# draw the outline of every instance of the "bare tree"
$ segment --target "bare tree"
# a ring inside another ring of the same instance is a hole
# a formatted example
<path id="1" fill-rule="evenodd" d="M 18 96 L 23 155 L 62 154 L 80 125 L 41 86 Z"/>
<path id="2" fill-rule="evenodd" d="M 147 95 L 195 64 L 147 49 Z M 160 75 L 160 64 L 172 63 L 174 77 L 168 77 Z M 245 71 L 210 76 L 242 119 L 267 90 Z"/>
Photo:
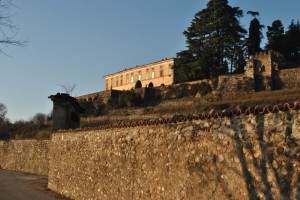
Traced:
<path id="1" fill-rule="evenodd" d="M 25 46 L 27 42 L 25 41 L 20 40 L 16 39 L 16 37 L 18 29 L 13 23 L 11 19 L 12 16 L 14 16 L 7 11 L 13 6 L 13 5 L 11 0 L 0 0 L 0 42 L 1 46 L 11 46 L 9 45 L 18 46 Z M 1 48 L 0 47 L 0 52 L 4 53 Z"/>
<path id="2" fill-rule="evenodd" d="M 5 105 L 6 104 L 0 103 L 0 120 L 4 120 L 7 113 L 7 109 Z"/>
<path id="3" fill-rule="evenodd" d="M 10 125 L 11 125 L 8 119 L 5 117 L 7 113 L 7 109 L 5 105 L 6 104 L 0 103 L 0 140 L 4 139 L 8 139 L 10 137 L 8 131 L 9 133 Z"/>
<path id="4" fill-rule="evenodd" d="M 59 86 L 63 89 L 64 93 L 71 95 L 75 92 L 76 86 L 76 84 L 56 84 Z"/>
<path id="5" fill-rule="evenodd" d="M 39 126 L 40 126 L 40 127 L 45 125 L 47 120 L 47 115 L 42 113 L 36 113 L 32 119 L 31 121 L 35 124 Z"/>

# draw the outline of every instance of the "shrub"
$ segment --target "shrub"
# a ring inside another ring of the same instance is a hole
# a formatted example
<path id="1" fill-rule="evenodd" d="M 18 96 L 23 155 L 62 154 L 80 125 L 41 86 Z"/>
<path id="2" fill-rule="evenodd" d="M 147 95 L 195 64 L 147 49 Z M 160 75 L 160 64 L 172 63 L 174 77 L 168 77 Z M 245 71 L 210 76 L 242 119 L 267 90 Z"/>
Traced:
<path id="1" fill-rule="evenodd" d="M 45 127 L 44 129 L 38 131 L 36 134 L 35 138 L 40 139 L 49 139 L 51 136 L 52 131 L 51 130 L 51 126 L 47 126 L 49 127 Z"/>
<path id="2" fill-rule="evenodd" d="M 119 96 L 118 101 L 118 105 L 116 106 L 121 107 L 128 107 L 132 106 L 132 102 L 133 96 L 131 91 L 126 91 L 122 92 Z"/>
<path id="3" fill-rule="evenodd" d="M 177 96 L 175 89 L 176 88 L 168 88 L 168 89 L 165 94 L 165 97 L 163 98 L 168 99 L 172 99 L 176 98 L 176 94 Z"/>
<path id="4" fill-rule="evenodd" d="M 200 93 L 201 97 L 202 96 L 208 95 L 207 94 L 212 92 L 212 88 L 211 87 L 208 83 L 204 82 L 197 84 L 195 84 L 191 85 L 191 95 L 194 96 L 198 93 Z"/>
<path id="5" fill-rule="evenodd" d="M 152 82 L 150 82 L 148 86 L 149 88 L 153 88 L 154 86 Z"/>
<path id="6" fill-rule="evenodd" d="M 176 90 L 177 94 L 177 98 L 180 98 L 190 96 L 190 85 L 186 84 L 181 84 L 176 88 L 177 92 Z"/>
<path id="7" fill-rule="evenodd" d="M 138 80 L 135 85 L 135 88 L 142 88 L 142 84 L 140 80 Z"/>
<path id="8" fill-rule="evenodd" d="M 128 91 L 122 91 L 119 95 L 118 97 L 111 97 L 109 101 L 109 105 L 113 108 L 122 108 L 127 107 L 138 106 L 142 103 L 142 99 L 138 94 L 133 91 L 135 90 L 132 90 Z"/>

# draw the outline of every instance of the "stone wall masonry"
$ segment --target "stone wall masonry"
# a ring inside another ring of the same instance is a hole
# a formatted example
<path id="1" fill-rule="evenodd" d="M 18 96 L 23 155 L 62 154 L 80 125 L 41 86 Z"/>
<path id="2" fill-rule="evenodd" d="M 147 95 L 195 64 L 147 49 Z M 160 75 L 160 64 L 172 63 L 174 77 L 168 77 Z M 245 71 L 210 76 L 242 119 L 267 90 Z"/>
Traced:
<path id="1" fill-rule="evenodd" d="M 10 141 L 0 141 L 0 167 L 3 169 L 36 174 L 41 175 L 47 175 L 49 170 L 48 148 L 49 144 L 49 140 L 12 140 Z"/>
<path id="2" fill-rule="evenodd" d="M 223 75 L 218 77 L 218 86 L 216 90 L 216 93 L 220 94 L 223 96 L 231 96 L 239 94 L 245 94 L 250 92 L 254 92 L 254 80 L 251 78 L 243 74 L 236 74 L 232 75 Z"/>
<path id="3" fill-rule="evenodd" d="M 284 88 L 296 88 L 300 86 L 300 68 L 296 68 L 294 69 L 290 69 L 280 70 L 279 75 L 279 80 L 277 80 L 282 86 Z"/>
<path id="4" fill-rule="evenodd" d="M 108 102 L 112 92 L 114 91 L 112 90 L 105 90 L 107 91 L 103 91 L 89 94 L 80 96 L 75 98 L 79 99 L 77 100 L 80 101 L 99 101 L 105 103 L 107 103 Z"/>
<path id="5" fill-rule="evenodd" d="M 72 132 L 65 132 L 53 134 L 50 144 L 50 168 L 48 180 L 49 188 L 73 199 L 195 199 L 300 199 L 300 116 L 299 111 L 290 110 L 286 112 L 271 113 L 264 115 L 253 115 L 229 117 L 206 120 L 196 120 L 182 123 L 151 126 L 101 130 L 91 130 Z"/>

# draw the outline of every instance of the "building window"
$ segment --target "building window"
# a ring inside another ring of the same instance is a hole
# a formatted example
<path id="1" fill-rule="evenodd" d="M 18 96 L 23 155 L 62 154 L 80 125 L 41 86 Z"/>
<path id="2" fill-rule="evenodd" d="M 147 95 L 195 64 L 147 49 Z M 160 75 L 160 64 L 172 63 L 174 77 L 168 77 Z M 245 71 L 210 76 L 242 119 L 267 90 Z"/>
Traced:
<path id="1" fill-rule="evenodd" d="M 123 75 L 121 75 L 120 81 L 120 85 L 123 85 Z"/>
<path id="2" fill-rule="evenodd" d="M 116 86 L 120 85 L 119 84 L 119 77 L 116 77 Z"/>
<path id="3" fill-rule="evenodd" d="M 151 77 L 152 79 L 155 78 L 155 72 L 154 68 L 152 68 Z"/>
<path id="4" fill-rule="evenodd" d="M 163 77 L 164 73 L 163 72 L 163 66 L 160 66 L 160 77 Z"/>
<path id="5" fill-rule="evenodd" d="M 132 72 L 131 75 L 130 82 L 133 83 L 134 81 L 134 74 Z"/>
<path id="6" fill-rule="evenodd" d="M 140 79 L 140 82 L 142 78 L 141 71 L 139 71 L 138 78 L 139 81 Z"/>
<path id="7" fill-rule="evenodd" d="M 114 80 L 115 79 L 111 78 L 111 87 L 115 86 L 114 85 Z"/>
<path id="8" fill-rule="evenodd" d="M 146 69 L 146 80 L 150 79 L 149 78 L 149 69 Z"/>
<path id="9" fill-rule="evenodd" d="M 130 83 L 129 82 L 129 74 L 126 74 L 126 84 Z"/>
<path id="10" fill-rule="evenodd" d="M 171 76 L 172 74 L 172 65 L 170 63 L 168 70 L 168 75 Z"/>

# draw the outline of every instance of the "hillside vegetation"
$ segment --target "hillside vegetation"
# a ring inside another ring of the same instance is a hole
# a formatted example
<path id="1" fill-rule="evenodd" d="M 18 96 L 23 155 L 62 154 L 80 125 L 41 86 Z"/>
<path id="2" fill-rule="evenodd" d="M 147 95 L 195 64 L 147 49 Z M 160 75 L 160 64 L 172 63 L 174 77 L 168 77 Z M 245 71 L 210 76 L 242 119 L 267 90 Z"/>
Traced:
<path id="1" fill-rule="evenodd" d="M 161 118 L 166 118 L 171 117 L 175 115 L 182 114 L 196 114 L 213 109 L 222 110 L 231 107 L 239 105 L 253 106 L 254 105 L 263 105 L 283 103 L 293 101 L 300 100 L 300 88 L 295 88 L 293 89 L 287 89 L 271 91 L 255 92 L 228 97 L 223 97 L 219 95 L 209 94 L 203 97 L 191 97 L 169 100 L 161 101 L 158 105 L 141 107 L 134 107 L 118 109 L 113 109 L 108 111 L 107 115 L 103 116 L 95 117 L 88 117 L 82 118 L 82 127 L 97 126 L 107 124 L 111 124 L 130 121 L 139 120 Z"/>

